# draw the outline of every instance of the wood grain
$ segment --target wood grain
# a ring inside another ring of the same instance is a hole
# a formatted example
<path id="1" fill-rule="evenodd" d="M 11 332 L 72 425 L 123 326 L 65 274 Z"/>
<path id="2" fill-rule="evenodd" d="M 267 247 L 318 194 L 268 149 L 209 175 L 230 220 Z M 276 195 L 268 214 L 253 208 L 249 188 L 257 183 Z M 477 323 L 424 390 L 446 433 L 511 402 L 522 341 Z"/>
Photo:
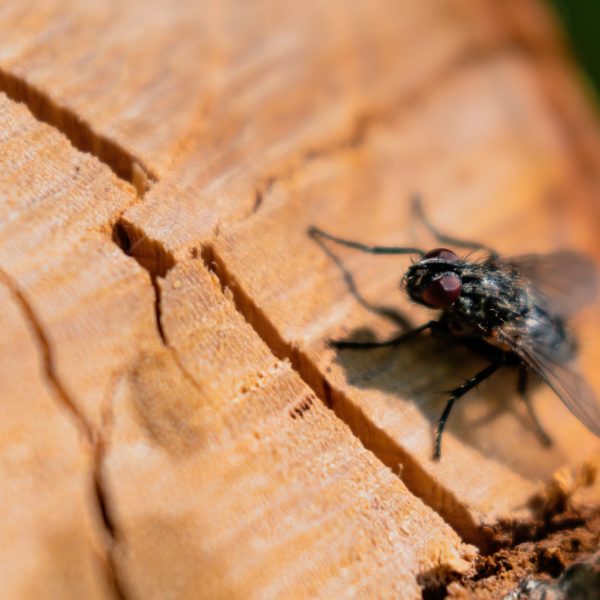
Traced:
<path id="1" fill-rule="evenodd" d="M 153 295 L 147 274 L 139 270 L 110 240 L 113 223 L 124 209 L 136 200 L 133 188 L 115 177 L 108 168 L 89 156 L 76 151 L 63 136 L 50 127 L 36 122 L 25 108 L 10 101 L 5 96 L 0 98 L 0 116 L 3 134 L 0 143 L 3 171 L 0 189 L 3 201 L 0 207 L 0 250 L 3 268 L 28 300 L 35 319 L 44 331 L 51 351 L 53 373 L 63 382 L 66 395 L 74 397 L 73 404 L 91 426 L 98 427 L 101 421 L 101 407 L 114 371 L 155 337 Z"/>
<path id="2" fill-rule="evenodd" d="M 483 362 L 462 348 L 425 338 L 407 347 L 366 353 L 332 351 L 328 338 L 382 339 L 397 333 L 398 324 L 372 310 L 382 305 L 419 323 L 431 315 L 407 302 L 397 287 L 408 260 L 366 255 L 310 240 L 306 228 L 313 224 L 347 238 L 383 244 L 438 245 L 410 213 L 410 195 L 420 193 L 431 221 L 453 235 L 484 240 L 506 254 L 574 247 L 598 258 L 598 123 L 545 8 L 535 1 L 498 3 L 467 0 L 286 2 L 131 2 L 8 0 L 0 5 L 0 329 L 1 431 L 0 504 L 4 510 L 0 583 L 11 597 L 219 598 L 340 597 L 413 597 L 442 592 L 455 573 L 473 574 L 475 550 L 509 543 L 539 517 L 533 498 L 561 492 L 573 506 L 600 507 L 599 443 L 542 384 L 530 390 L 541 419 L 555 442 L 551 449 L 542 447 L 515 392 L 515 375 L 506 370 L 460 402 L 449 423 L 441 462 L 431 461 L 433 427 L 448 389 L 474 373 Z M 584 369 L 600 393 L 598 304 L 577 318 Z M 570 494 L 581 467 L 589 485 Z"/>
<path id="3" fill-rule="evenodd" d="M 277 360 L 198 259 L 176 267 L 154 288 L 149 274 L 114 243 L 111 224 L 135 198 L 132 187 L 118 181 L 105 166 L 75 150 L 61 134 L 35 121 L 25 108 L 2 98 L 0 121 L 9 141 L 0 155 L 6 178 L 0 190 L 3 201 L 2 259 L 3 341 L 0 354 L 3 416 L 1 485 L 11 492 L 2 500 L 8 515 L 2 526 L 2 538 L 16 541 L 2 571 L 3 584 L 13 597 L 262 597 L 333 597 L 352 589 L 357 597 L 420 597 L 419 574 L 467 570 L 474 553 L 439 516 L 418 499 L 354 437 L 346 425 L 319 401 L 286 361 Z"/>
<path id="4" fill-rule="evenodd" d="M 325 3 L 266 0 L 251 3 L 185 0 L 174 6 L 167 0 L 127 2 L 37 0 L 23 5 L 19 0 L 8 0 L 0 11 L 0 32 L 5 42 L 0 61 L 0 80 L 14 98 L 27 100 L 38 116 L 58 125 L 81 149 L 93 151 L 125 178 L 133 179 L 136 164 L 153 179 L 169 179 L 171 195 L 188 199 L 187 210 L 194 210 L 213 225 L 230 214 L 240 216 L 252 209 L 256 188 L 264 184 L 274 169 L 281 170 L 301 152 L 311 152 L 345 134 L 353 121 L 368 119 L 435 75 L 438 70 L 471 51 L 477 42 L 476 28 L 469 28 L 469 13 L 458 1 L 430 0 L 425 3 L 387 0 Z M 192 201 L 198 187 L 233 178 L 245 182 L 236 197 L 228 190 L 214 187 L 212 203 L 200 210 Z M 89 40 L 94 40 L 94 50 L 90 53 Z M 251 159 L 261 155 L 259 164 Z"/>
<path id="5" fill-rule="evenodd" d="M 129 580 L 130 592 L 135 597 L 213 598 L 218 597 L 339 597 L 351 591 L 358 597 L 420 597 L 420 589 L 415 574 L 440 569 L 466 570 L 472 551 L 460 544 L 458 536 L 438 517 L 408 492 L 402 483 L 376 460 L 301 380 L 289 364 L 274 357 L 199 261 L 189 261 L 175 267 L 161 284 L 164 333 L 172 352 L 144 354 L 118 382 L 112 404 L 112 424 L 107 434 L 106 479 L 123 543 L 117 543 L 116 555 Z"/>
<path id="6" fill-rule="evenodd" d="M 3 516 L 1 528 L 0 572 L 3 594 L 6 598 L 113 598 L 106 577 L 105 558 L 103 554 L 103 531 L 93 506 L 93 456 L 77 425 L 72 420 L 58 393 L 48 382 L 44 372 L 43 357 L 21 301 L 5 276 L 0 273 L 0 325 L 2 332 L 0 340 L 0 379 L 1 383 L 0 432 L 1 445 L 0 460 L 0 506 Z"/>
<path id="7" fill-rule="evenodd" d="M 400 473 L 405 482 L 471 541 L 486 545 L 507 523 L 528 517 L 527 504 L 541 481 L 563 466 L 577 467 L 599 449 L 598 442 L 564 408 L 548 389 L 536 390 L 535 403 L 556 444 L 550 451 L 540 445 L 523 408 L 515 400 L 514 376 L 498 377 L 506 383 L 483 392 L 488 402 L 466 399 L 454 413 L 441 464 L 431 462 L 432 425 L 442 412 L 444 397 L 436 392 L 453 387 L 476 372 L 479 362 L 465 354 L 422 342 L 410 350 L 335 353 L 325 347 L 326 339 L 352 335 L 391 336 L 394 331 L 353 298 L 339 268 L 305 233 L 313 223 L 344 237 L 382 244 L 420 244 L 424 231 L 409 219 L 409 197 L 416 190 L 424 196 L 430 217 L 441 227 L 461 237 L 484 239 L 508 255 L 572 245 L 594 253 L 597 217 L 576 186 L 568 148 L 529 63 L 516 55 L 480 64 L 468 64 L 420 101 L 395 115 L 357 146 L 340 148 L 308 161 L 289 176 L 274 182 L 256 214 L 235 224 L 222 226 L 210 249 L 225 284 L 232 287 L 242 310 L 279 356 L 288 356 L 304 377 L 384 462 Z M 372 305 L 383 304 L 403 309 L 419 323 L 429 316 L 403 304 L 396 289 L 407 260 L 376 258 L 341 249 L 331 248 L 355 278 L 358 290 Z M 594 365 L 599 355 L 588 327 L 585 344 L 589 376 L 596 381 Z M 144 203 L 125 216 L 143 214 L 139 230 L 153 229 L 154 215 Z M 201 224 L 188 220 L 180 226 L 189 230 L 188 238 L 201 235 Z M 169 230 L 160 246 L 168 248 L 174 239 Z M 587 317 L 598 323 L 598 314 Z"/>

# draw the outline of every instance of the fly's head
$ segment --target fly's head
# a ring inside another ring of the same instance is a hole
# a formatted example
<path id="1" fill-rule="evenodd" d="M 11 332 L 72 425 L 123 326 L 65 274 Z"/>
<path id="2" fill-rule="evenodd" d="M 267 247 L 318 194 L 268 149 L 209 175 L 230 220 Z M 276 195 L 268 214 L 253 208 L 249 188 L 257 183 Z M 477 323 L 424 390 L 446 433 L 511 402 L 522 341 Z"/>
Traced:
<path id="1" fill-rule="evenodd" d="M 437 309 L 445 309 L 454 303 L 460 295 L 462 290 L 461 267 L 458 256 L 450 250 L 443 248 L 437 248 L 424 254 L 417 263 L 410 266 L 403 278 L 401 285 L 412 300 L 427 307 Z"/>

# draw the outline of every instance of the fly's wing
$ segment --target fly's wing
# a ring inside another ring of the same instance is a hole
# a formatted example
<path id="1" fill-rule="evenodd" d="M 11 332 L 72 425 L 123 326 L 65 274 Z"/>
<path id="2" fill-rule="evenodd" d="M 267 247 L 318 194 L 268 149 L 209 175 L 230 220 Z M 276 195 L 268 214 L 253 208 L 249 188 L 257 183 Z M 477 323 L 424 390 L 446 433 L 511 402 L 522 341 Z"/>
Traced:
<path id="1" fill-rule="evenodd" d="M 549 385 L 571 412 L 593 433 L 600 437 L 600 405 L 595 393 L 581 372 L 568 344 L 566 350 L 557 349 L 555 342 L 560 336 L 555 328 L 553 331 L 551 322 L 539 321 L 532 323 L 526 320 L 519 322 L 515 321 L 505 324 L 497 333 L 497 339 L 507 345 L 514 352 Z"/>
<path id="2" fill-rule="evenodd" d="M 546 254 L 530 254 L 500 259 L 501 263 L 515 267 L 521 279 L 526 283 L 530 283 L 550 312 L 558 316 L 567 317 L 572 315 L 586 304 L 594 300 L 598 290 L 598 274 L 595 262 L 586 256 L 573 251 L 564 250 Z"/>

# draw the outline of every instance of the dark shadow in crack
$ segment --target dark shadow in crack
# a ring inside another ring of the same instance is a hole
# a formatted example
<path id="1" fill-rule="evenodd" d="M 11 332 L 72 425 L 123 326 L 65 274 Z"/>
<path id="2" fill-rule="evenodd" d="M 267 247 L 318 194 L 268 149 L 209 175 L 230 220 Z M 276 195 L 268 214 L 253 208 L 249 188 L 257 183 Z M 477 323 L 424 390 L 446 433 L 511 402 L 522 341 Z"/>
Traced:
<path id="1" fill-rule="evenodd" d="M 123 145 L 98 131 L 94 130 L 90 123 L 65 105 L 58 104 L 55 98 L 25 79 L 0 67 L 0 89 L 13 101 L 25 104 L 30 112 L 36 119 L 53 127 L 65 136 L 76 149 L 94 156 L 113 171 L 116 176 L 131 183 L 136 189 L 139 195 L 143 196 L 149 184 L 157 182 L 157 175 L 144 165 L 142 159 L 133 155 Z"/>

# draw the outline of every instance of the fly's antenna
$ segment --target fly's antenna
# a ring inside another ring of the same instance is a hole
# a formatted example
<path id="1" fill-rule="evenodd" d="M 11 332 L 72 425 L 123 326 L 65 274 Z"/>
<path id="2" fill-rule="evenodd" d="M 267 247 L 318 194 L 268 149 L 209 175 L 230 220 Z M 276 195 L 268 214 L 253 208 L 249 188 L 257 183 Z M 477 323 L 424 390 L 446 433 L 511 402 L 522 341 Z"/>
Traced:
<path id="1" fill-rule="evenodd" d="M 310 226 L 306 232 L 315 239 L 320 238 L 328 240 L 338 244 L 364 252 L 374 254 L 398 255 L 405 254 L 415 254 L 421 256 L 425 254 L 424 250 L 418 248 L 406 247 L 393 247 L 368 245 L 353 241 L 340 238 L 332 235 L 314 226 Z"/>

